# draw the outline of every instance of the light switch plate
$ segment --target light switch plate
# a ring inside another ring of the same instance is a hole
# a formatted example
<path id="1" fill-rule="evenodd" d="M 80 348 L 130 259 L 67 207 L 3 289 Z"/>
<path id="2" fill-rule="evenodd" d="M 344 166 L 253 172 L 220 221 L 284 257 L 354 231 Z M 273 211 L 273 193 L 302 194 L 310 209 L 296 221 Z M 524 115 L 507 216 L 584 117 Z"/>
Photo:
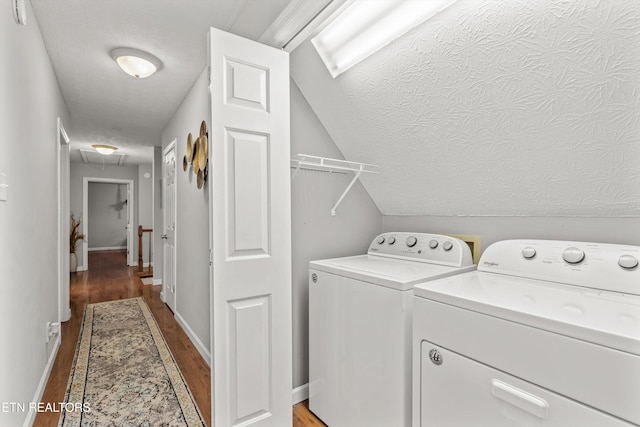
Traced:
<path id="1" fill-rule="evenodd" d="M 0 173 L 0 201 L 7 201 L 8 194 L 8 190 L 7 177 L 5 173 Z"/>

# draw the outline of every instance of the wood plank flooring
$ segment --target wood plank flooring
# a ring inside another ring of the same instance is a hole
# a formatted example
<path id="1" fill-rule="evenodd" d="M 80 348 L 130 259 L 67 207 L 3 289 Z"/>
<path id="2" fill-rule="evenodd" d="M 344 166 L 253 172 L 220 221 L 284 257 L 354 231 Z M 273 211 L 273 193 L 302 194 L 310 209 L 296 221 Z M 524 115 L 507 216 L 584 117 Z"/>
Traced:
<path id="1" fill-rule="evenodd" d="M 126 267 L 126 251 L 89 252 L 89 270 L 72 274 L 70 286 L 71 320 L 62 324 L 62 342 L 42 398 L 43 403 L 55 403 L 63 401 L 72 364 L 85 306 L 94 303 L 142 296 L 150 308 L 193 395 L 207 425 L 211 425 L 211 416 L 210 369 L 174 318 L 173 314 L 160 298 L 161 286 L 143 285 L 135 267 Z M 310 412 L 306 401 L 293 406 L 293 427 L 327 427 Z M 52 412 L 38 413 L 34 427 L 57 427 L 59 414 Z"/>

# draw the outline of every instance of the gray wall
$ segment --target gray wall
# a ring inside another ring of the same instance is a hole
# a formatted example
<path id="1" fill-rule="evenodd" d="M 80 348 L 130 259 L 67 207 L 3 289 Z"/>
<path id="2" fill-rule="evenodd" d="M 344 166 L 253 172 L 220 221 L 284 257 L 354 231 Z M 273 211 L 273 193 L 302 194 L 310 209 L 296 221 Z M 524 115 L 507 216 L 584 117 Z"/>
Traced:
<path id="1" fill-rule="evenodd" d="M 129 180 L 134 181 L 134 197 L 137 199 L 139 195 L 138 186 L 138 165 L 126 166 L 108 166 L 96 165 L 72 162 L 70 169 L 70 198 L 71 212 L 78 218 L 84 218 L 83 207 L 83 181 L 84 177 L 106 178 Z M 134 200 L 134 217 L 132 223 L 134 230 L 133 246 L 134 260 L 137 260 L 137 238 L 138 216 L 138 204 Z M 85 241 L 81 241 L 76 252 L 78 259 L 78 267 L 84 269 L 88 268 L 87 262 L 84 260 L 83 251 L 83 245 L 88 243 Z M 84 220 L 81 227 L 83 233 L 86 233 Z"/>
<path id="2" fill-rule="evenodd" d="M 482 250 L 486 249 L 489 245 L 497 241 L 509 239 L 526 238 L 583 241 L 640 245 L 640 218 L 587 217 L 461 217 L 425 216 L 383 216 L 383 231 L 410 231 L 451 234 L 480 235 Z"/>
<path id="3" fill-rule="evenodd" d="M 382 231 L 382 216 L 370 197 L 360 184 L 354 186 L 337 210 L 335 216 L 331 216 L 331 209 L 351 180 L 350 175 L 304 170 L 300 170 L 292 181 L 292 255 L 293 341 L 293 388 L 298 387 L 308 382 L 308 262 L 313 260 L 366 253 L 371 240 Z M 339 159 L 345 158 L 317 118 L 295 83 L 291 79 L 291 155 L 304 154 L 322 156 Z"/>
<path id="4" fill-rule="evenodd" d="M 124 203 L 127 198 L 127 193 L 126 184 L 90 182 L 88 186 L 88 225 L 89 231 L 87 240 L 88 250 L 103 248 L 127 247 L 127 205 Z"/>
<path id="5" fill-rule="evenodd" d="M 138 164 L 138 187 L 139 191 L 138 196 L 138 223 L 145 228 L 150 229 L 154 227 L 153 218 L 153 163 Z M 143 238 L 142 245 L 143 262 L 146 264 L 152 259 L 154 253 L 149 254 L 149 234 L 145 233 Z M 149 178 L 144 177 L 145 173 L 150 174 Z M 137 241 L 137 228 L 134 234 Z M 153 237 L 150 244 L 153 245 Z"/>
<path id="6" fill-rule="evenodd" d="M 47 54 L 31 4 L 27 1 L 28 26 L 15 25 L 9 3 L 4 3 L 0 9 L 0 77 L 0 172 L 7 174 L 8 200 L 0 202 L 0 340 L 0 402 L 37 402 L 40 397 L 36 392 L 49 358 L 52 354 L 54 341 L 45 344 L 45 324 L 58 320 L 58 293 L 57 280 L 59 245 L 58 241 L 57 174 L 57 138 L 56 120 L 59 116 L 69 131 L 69 117 Z M 20 426 L 35 413 L 16 412 L 0 412 L 0 426 Z"/>
<path id="7" fill-rule="evenodd" d="M 197 189 L 195 177 L 190 166 L 187 172 L 183 171 L 182 160 L 186 152 L 187 133 L 198 136 L 201 120 L 210 121 L 210 111 L 207 81 L 207 74 L 203 71 L 167 126 L 162 133 L 162 145 L 164 150 L 174 139 L 177 139 L 176 150 L 177 168 L 176 191 L 177 195 L 176 252 L 176 317 L 183 325 L 191 337 L 199 341 L 206 351 L 210 351 L 210 316 L 209 251 L 208 182 L 201 189 Z"/>

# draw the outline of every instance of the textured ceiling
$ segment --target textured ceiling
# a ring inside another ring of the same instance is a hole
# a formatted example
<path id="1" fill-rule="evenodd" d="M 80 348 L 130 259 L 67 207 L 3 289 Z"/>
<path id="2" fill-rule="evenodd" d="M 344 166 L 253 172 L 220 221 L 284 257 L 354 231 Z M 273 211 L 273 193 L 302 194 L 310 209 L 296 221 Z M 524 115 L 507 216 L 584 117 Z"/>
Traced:
<path id="1" fill-rule="evenodd" d="M 71 123 L 65 125 L 72 141 L 72 151 L 98 143 L 113 144 L 127 152 L 127 163 L 151 160 L 152 150 L 137 148 L 143 146 L 161 145 L 160 134 L 198 76 L 206 66 L 206 34 L 211 26 L 257 40 L 288 4 L 290 0 L 196 0 L 174 1 L 140 0 L 31 0 L 56 75 L 71 118 Z M 114 47 L 132 47 L 144 50 L 158 57 L 163 63 L 163 68 L 156 74 L 146 79 L 137 80 L 123 73 L 109 55 Z M 72 159 L 79 160 L 77 152 L 72 154 Z"/>
<path id="2" fill-rule="evenodd" d="M 291 59 L 292 76 L 313 109 L 347 159 L 380 165 L 381 174 L 362 178 L 365 186 L 383 214 L 459 215 L 640 216 L 640 2 L 617 0 L 606 1 L 584 0 L 460 0 L 451 7 L 334 80 L 330 76 L 309 41 L 293 52 Z"/>

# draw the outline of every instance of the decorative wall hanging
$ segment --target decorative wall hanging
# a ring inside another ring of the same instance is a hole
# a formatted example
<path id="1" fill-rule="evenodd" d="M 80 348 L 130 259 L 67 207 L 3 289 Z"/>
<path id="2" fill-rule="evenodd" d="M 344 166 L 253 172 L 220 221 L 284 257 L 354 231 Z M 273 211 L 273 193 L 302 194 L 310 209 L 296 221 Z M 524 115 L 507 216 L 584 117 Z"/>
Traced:
<path id="1" fill-rule="evenodd" d="M 198 189 L 202 188 L 208 176 L 208 136 L 206 123 L 203 119 L 200 126 L 199 135 L 194 142 L 191 132 L 187 135 L 186 153 L 183 159 L 183 167 L 184 171 L 188 171 L 188 165 L 191 164 L 194 175 L 196 175 L 196 184 Z"/>

